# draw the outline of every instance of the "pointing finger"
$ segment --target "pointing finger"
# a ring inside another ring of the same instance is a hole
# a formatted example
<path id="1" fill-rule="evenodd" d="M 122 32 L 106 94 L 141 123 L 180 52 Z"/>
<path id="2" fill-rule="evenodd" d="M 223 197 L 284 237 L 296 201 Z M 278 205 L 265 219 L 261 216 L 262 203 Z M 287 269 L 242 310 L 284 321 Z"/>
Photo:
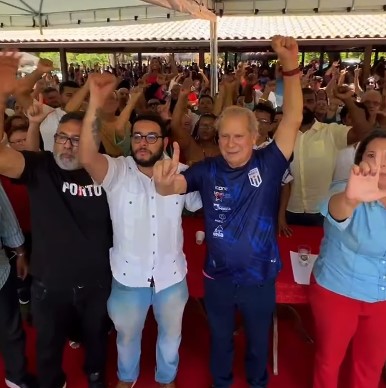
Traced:
<path id="1" fill-rule="evenodd" d="M 172 161 L 174 166 L 178 167 L 180 158 L 180 147 L 178 143 L 179 142 L 173 142 L 173 154 Z"/>

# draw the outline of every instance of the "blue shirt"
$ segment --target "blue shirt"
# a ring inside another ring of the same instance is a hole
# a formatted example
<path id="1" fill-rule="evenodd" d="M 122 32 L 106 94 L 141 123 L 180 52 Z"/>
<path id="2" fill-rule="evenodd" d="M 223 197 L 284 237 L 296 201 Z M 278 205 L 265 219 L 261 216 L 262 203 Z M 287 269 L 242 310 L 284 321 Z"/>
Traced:
<path id="1" fill-rule="evenodd" d="M 259 150 L 254 150 L 251 158 L 245 166 L 238 168 L 231 168 L 222 156 L 207 159 L 194 165 L 183 173 L 186 179 L 188 192 L 200 191 L 204 209 L 207 249 L 207 256 L 205 266 L 205 271 L 208 276 L 215 278 L 229 278 L 236 284 L 250 285 L 263 283 L 276 277 L 281 265 L 276 235 L 276 229 L 282 176 L 290 164 L 274 142 L 264 148 Z"/>
<path id="2" fill-rule="evenodd" d="M 355 210 L 352 217 L 342 222 L 337 222 L 329 215 L 328 208 L 329 199 L 333 194 L 344 191 L 347 181 L 340 181 L 332 184 L 329 198 L 321 205 L 321 213 L 326 216 L 324 227 L 325 234 L 322 243 L 320 253 L 313 270 L 317 283 L 325 288 L 341 295 L 365 302 L 376 302 L 386 300 L 386 209 L 380 202 L 362 203 Z"/>

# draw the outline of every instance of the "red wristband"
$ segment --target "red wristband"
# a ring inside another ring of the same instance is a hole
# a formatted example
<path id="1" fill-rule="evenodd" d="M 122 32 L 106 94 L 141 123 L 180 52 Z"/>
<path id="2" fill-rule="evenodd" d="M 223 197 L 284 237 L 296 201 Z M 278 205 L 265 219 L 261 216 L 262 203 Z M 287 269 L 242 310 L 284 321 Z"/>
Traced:
<path id="1" fill-rule="evenodd" d="M 300 73 L 300 70 L 298 66 L 297 68 L 289 71 L 282 71 L 282 76 L 288 77 L 296 75 Z"/>

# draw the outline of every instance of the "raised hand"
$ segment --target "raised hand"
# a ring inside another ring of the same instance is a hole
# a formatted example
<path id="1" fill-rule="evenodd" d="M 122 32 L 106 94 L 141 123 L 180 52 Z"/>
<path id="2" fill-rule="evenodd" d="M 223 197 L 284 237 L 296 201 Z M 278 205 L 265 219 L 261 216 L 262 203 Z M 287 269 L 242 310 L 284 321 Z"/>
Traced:
<path id="1" fill-rule="evenodd" d="M 333 92 L 334 97 L 342 101 L 344 101 L 352 98 L 354 94 L 354 92 L 347 86 L 336 86 Z"/>
<path id="2" fill-rule="evenodd" d="M 166 103 L 157 107 L 157 111 L 158 113 L 164 121 L 166 121 L 171 120 L 172 116 L 170 112 L 170 107 L 171 99 L 169 98 Z"/>
<path id="3" fill-rule="evenodd" d="M 247 84 L 251 86 L 253 86 L 257 84 L 258 80 L 258 78 L 256 74 L 254 73 L 250 73 L 247 78 Z"/>
<path id="4" fill-rule="evenodd" d="M 53 71 L 53 62 L 50 60 L 45 58 L 41 58 L 38 63 L 37 67 L 37 71 L 42 74 L 49 73 L 52 71 Z"/>
<path id="5" fill-rule="evenodd" d="M 178 172 L 180 153 L 180 148 L 178 143 L 174 141 L 173 146 L 173 155 L 171 159 L 164 159 L 159 161 L 154 165 L 153 170 L 153 176 L 154 182 L 158 185 L 162 187 L 172 187 L 176 178 L 179 174 Z"/>
<path id="6" fill-rule="evenodd" d="M 186 77 L 181 87 L 180 92 L 181 93 L 187 95 L 192 91 L 193 83 L 192 78 L 190 77 L 187 78 Z"/>
<path id="7" fill-rule="evenodd" d="M 354 165 L 351 172 L 345 192 L 346 198 L 351 201 L 362 202 L 371 202 L 379 200 L 382 198 L 386 197 L 386 190 L 379 188 L 379 177 L 380 175 L 382 155 L 377 154 L 374 163 L 363 161 L 358 165 Z"/>
<path id="8" fill-rule="evenodd" d="M 97 108 L 102 108 L 106 100 L 111 93 L 115 90 L 116 84 L 116 77 L 110 73 L 105 73 L 101 74 L 97 73 L 90 74 L 88 81 L 90 89 L 90 100 L 89 104 Z"/>
<path id="9" fill-rule="evenodd" d="M 0 103 L 3 103 L 10 95 L 14 93 L 16 85 L 16 76 L 18 69 L 20 61 L 20 53 L 16 50 L 5 50 L 0 53 Z"/>
<path id="10" fill-rule="evenodd" d="M 168 59 L 168 63 L 170 64 L 174 62 L 175 62 L 175 60 L 174 53 L 170 53 Z"/>
<path id="11" fill-rule="evenodd" d="M 48 115 L 49 114 L 53 112 L 54 108 L 44 109 L 43 99 L 43 95 L 39 93 L 39 98 L 37 102 L 37 100 L 33 100 L 33 102 L 31 106 L 27 109 L 26 115 L 28 118 L 30 123 L 40 125 Z"/>
<path id="12" fill-rule="evenodd" d="M 143 94 L 143 88 L 139 86 L 138 87 L 134 87 L 130 92 L 130 98 L 128 102 L 129 103 L 133 104 L 134 103 L 135 105 Z"/>
<path id="13" fill-rule="evenodd" d="M 293 70 L 298 67 L 299 63 L 298 58 L 298 50 L 299 52 L 297 41 L 292 37 L 286 37 L 277 35 L 272 38 L 272 42 L 271 44 L 273 49 L 276 53 L 284 71 L 288 71 Z"/>

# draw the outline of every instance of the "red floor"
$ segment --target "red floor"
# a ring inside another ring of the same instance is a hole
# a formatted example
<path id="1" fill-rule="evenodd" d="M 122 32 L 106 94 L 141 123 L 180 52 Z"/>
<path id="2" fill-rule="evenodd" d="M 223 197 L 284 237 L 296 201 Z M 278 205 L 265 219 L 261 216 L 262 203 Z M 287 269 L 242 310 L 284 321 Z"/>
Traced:
<path id="1" fill-rule="evenodd" d="M 205 320 L 197 303 L 191 299 L 185 313 L 182 339 L 180 368 L 177 382 L 179 388 L 207 388 L 211 385 L 208 367 L 209 334 Z M 297 330 L 294 322 L 290 315 L 285 312 L 280 314 L 279 323 L 279 376 L 271 376 L 269 388 L 312 388 L 313 351 L 314 345 L 305 342 Z M 136 388 L 155 388 L 159 386 L 154 381 L 155 349 L 156 327 L 151 316 L 144 331 L 141 375 Z M 67 347 L 64 358 L 64 368 L 68 377 L 67 388 L 87 388 L 86 380 L 82 373 L 83 350 L 73 350 Z M 236 348 L 235 373 L 235 382 L 233 388 L 247 388 L 244 378 L 243 363 L 244 337 L 242 333 L 235 337 Z M 114 387 L 116 380 L 116 355 L 114 338 L 111 338 L 109 353 L 108 372 L 109 386 Z M 34 332 L 31 328 L 27 328 L 27 351 L 30 362 L 30 370 L 35 370 L 34 353 Z M 307 330 L 312 331 L 312 324 L 309 310 L 305 307 L 297 308 L 301 313 Z M 348 368 L 343 368 L 341 388 L 349 388 L 346 377 Z M 3 369 L 0 361 L 0 388 L 4 388 L 3 382 Z M 379 388 L 386 388 L 382 383 Z"/>

